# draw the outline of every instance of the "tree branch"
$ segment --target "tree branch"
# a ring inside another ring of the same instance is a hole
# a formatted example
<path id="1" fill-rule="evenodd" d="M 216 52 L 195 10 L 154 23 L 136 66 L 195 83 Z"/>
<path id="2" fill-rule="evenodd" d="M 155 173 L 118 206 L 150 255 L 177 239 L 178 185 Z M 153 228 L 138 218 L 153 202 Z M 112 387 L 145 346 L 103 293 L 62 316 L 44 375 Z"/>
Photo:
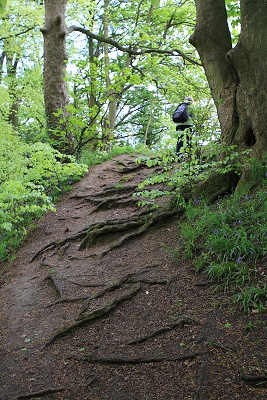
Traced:
<path id="1" fill-rule="evenodd" d="M 162 54 L 166 54 L 170 56 L 175 56 L 173 57 L 179 56 L 191 63 L 197 65 L 201 66 L 201 64 L 197 61 L 188 56 L 178 49 L 172 49 L 168 50 L 152 48 L 148 49 L 143 49 L 135 50 L 129 47 L 122 46 L 120 43 L 110 38 L 105 38 L 99 35 L 97 35 L 88 30 L 84 28 L 72 25 L 68 29 L 68 33 L 71 33 L 75 31 L 83 33 L 91 38 L 101 42 L 109 44 L 114 47 L 123 52 L 127 53 L 132 56 L 137 56 L 145 54 L 153 53 Z"/>
<path id="2" fill-rule="evenodd" d="M 23 31 L 16 33 L 8 35 L 9 36 L 0 37 L 0 41 L 3 40 L 8 39 L 12 37 L 16 37 L 24 34 L 36 28 L 36 25 L 35 25 L 32 27 L 28 28 Z"/>

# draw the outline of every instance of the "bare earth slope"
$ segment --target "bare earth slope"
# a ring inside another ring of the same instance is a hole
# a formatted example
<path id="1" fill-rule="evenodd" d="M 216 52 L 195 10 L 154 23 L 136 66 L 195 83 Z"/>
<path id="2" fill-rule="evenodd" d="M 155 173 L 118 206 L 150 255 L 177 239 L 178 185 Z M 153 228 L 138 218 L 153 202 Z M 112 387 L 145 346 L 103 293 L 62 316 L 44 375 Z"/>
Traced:
<path id="1" fill-rule="evenodd" d="M 144 166 L 136 167 L 133 156 L 122 156 L 94 167 L 58 204 L 56 213 L 48 213 L 29 236 L 18 253 L 16 261 L 10 265 L 0 292 L 1 335 L 0 340 L 0 400 L 27 399 L 76 400 L 231 400 L 267 399 L 266 332 L 266 315 L 253 313 L 247 317 L 226 307 L 224 295 L 214 290 L 214 286 L 180 254 L 173 260 L 173 252 L 179 245 L 179 217 L 164 209 L 151 215 L 138 207 L 132 196 L 139 182 L 151 172 Z"/>

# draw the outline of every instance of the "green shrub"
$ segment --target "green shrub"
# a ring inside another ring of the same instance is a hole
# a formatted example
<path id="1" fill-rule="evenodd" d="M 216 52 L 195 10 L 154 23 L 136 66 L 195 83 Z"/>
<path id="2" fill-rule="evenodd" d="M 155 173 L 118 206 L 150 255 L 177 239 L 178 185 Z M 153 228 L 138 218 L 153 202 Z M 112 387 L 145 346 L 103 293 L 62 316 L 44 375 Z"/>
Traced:
<path id="1" fill-rule="evenodd" d="M 77 164 L 73 157 L 68 157 L 51 148 L 48 144 L 39 143 L 31 144 L 24 143 L 9 130 L 8 126 L 3 126 L 0 135 L 0 260 L 5 260 L 13 254 L 25 236 L 28 228 L 34 219 L 39 218 L 46 210 L 55 210 L 54 202 L 61 193 L 69 188 L 72 183 L 80 179 L 88 169 L 86 165 Z"/>

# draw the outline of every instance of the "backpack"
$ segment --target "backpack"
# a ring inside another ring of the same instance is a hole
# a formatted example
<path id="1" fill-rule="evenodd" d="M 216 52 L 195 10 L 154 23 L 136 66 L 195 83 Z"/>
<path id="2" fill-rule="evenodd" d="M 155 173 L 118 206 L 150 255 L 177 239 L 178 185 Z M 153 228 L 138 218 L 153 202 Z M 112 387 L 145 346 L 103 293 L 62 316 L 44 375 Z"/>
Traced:
<path id="1" fill-rule="evenodd" d="M 189 118 L 188 112 L 187 109 L 188 103 L 180 103 L 174 112 L 173 115 L 172 120 L 173 118 L 173 122 L 177 123 L 182 122 L 182 123 L 186 122 Z"/>

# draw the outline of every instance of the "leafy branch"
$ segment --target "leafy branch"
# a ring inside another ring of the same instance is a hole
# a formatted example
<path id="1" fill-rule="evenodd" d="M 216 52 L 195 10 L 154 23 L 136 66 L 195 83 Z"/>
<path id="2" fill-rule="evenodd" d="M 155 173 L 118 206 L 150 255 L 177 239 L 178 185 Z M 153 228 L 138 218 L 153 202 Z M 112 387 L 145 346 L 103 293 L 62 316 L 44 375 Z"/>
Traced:
<path id="1" fill-rule="evenodd" d="M 174 57 L 181 57 L 192 64 L 200 66 L 202 65 L 199 62 L 186 55 L 185 53 L 178 49 L 169 49 L 171 50 L 154 48 L 142 49 L 136 50 L 130 47 L 123 46 L 118 42 L 110 38 L 108 38 L 95 34 L 89 30 L 78 26 L 73 25 L 68 28 L 68 33 L 72 33 L 74 31 L 83 33 L 89 37 L 103 43 L 107 43 L 121 51 L 127 53 L 131 56 L 139 56 L 145 54 L 150 54 L 154 53 L 158 54 L 167 55 Z"/>

